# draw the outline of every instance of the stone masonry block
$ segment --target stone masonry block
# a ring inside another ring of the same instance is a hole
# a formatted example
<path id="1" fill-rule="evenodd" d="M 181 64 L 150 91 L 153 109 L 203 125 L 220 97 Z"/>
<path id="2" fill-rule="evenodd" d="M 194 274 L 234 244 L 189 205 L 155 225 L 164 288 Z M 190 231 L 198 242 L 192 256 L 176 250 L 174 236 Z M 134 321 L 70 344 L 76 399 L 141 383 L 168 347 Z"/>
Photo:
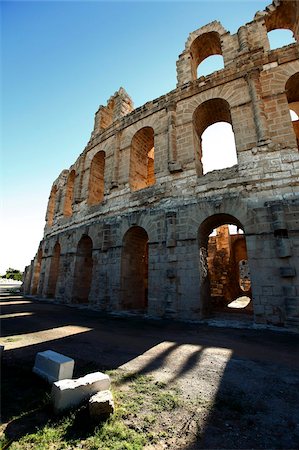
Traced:
<path id="1" fill-rule="evenodd" d="M 288 277 L 295 277 L 296 275 L 296 271 L 294 267 L 288 266 L 286 267 L 280 267 L 280 276 L 283 277 L 287 278 Z"/>
<path id="2" fill-rule="evenodd" d="M 72 378 L 74 366 L 74 360 L 70 358 L 56 352 L 49 350 L 37 353 L 35 360 L 35 364 L 33 368 L 33 372 L 38 375 L 45 379 L 50 383 L 68 378 Z"/>
<path id="3" fill-rule="evenodd" d="M 91 419 L 95 421 L 102 418 L 104 416 L 108 416 L 114 412 L 114 403 L 112 394 L 110 390 L 105 390 L 97 393 L 90 398 L 89 403 L 89 411 Z"/>
<path id="4" fill-rule="evenodd" d="M 81 402 L 95 394 L 95 393 L 109 389 L 110 385 L 110 377 L 107 375 L 100 372 L 95 372 L 74 380 L 69 379 L 58 381 L 53 384 L 51 394 L 54 411 L 57 413 L 64 410 L 69 409 L 80 404 Z"/>

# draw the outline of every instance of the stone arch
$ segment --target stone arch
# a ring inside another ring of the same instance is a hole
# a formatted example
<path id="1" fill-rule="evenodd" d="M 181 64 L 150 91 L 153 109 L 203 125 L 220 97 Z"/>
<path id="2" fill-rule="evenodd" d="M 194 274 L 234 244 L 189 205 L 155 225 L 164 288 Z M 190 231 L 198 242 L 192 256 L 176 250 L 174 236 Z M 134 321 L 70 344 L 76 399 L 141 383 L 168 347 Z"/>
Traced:
<path id="1" fill-rule="evenodd" d="M 48 284 L 46 295 L 51 298 L 55 297 L 56 289 L 57 282 L 59 274 L 61 249 L 59 242 L 56 242 L 54 246 L 52 255 L 51 260 L 49 275 Z"/>
<path id="2" fill-rule="evenodd" d="M 72 170 L 69 174 L 67 180 L 65 191 L 65 195 L 63 212 L 64 216 L 69 217 L 73 214 L 73 209 L 74 189 L 74 185 L 76 174 L 75 170 Z"/>
<path id="3" fill-rule="evenodd" d="M 272 5 L 266 9 L 267 13 L 264 18 L 267 31 L 268 32 L 279 29 L 288 29 L 292 31 L 297 42 L 299 41 L 298 30 L 299 6 L 297 0 L 290 0 L 286 1 L 276 0 L 273 7 Z"/>
<path id="4" fill-rule="evenodd" d="M 299 115 L 299 72 L 296 72 L 295 74 L 290 77 L 286 83 L 285 89 L 288 103 L 290 111 L 291 110 L 292 110 Z M 296 137 L 298 148 L 299 150 L 299 120 L 294 120 L 293 123 L 293 127 Z"/>
<path id="5" fill-rule="evenodd" d="M 221 39 L 219 33 L 216 31 L 209 31 L 209 32 L 199 35 L 192 43 L 190 47 L 191 67 L 192 79 L 195 80 L 198 78 L 197 74 L 197 70 L 201 63 L 206 59 L 211 56 L 216 55 L 222 55 Z"/>
<path id="6" fill-rule="evenodd" d="M 93 261 L 92 253 L 93 249 L 93 243 L 91 238 L 87 235 L 83 235 L 78 243 L 76 252 L 75 263 L 74 278 L 73 282 L 72 303 L 88 303 L 88 301 L 92 279 Z"/>
<path id="7" fill-rule="evenodd" d="M 244 228 L 240 221 L 235 217 L 229 214 L 214 214 L 203 221 L 198 229 L 199 259 L 200 283 L 200 302 L 203 316 L 208 316 L 215 313 L 217 309 L 213 303 L 213 294 L 211 288 L 210 277 L 211 279 L 211 264 L 215 264 L 215 252 L 213 255 L 213 261 L 209 260 L 209 257 L 211 259 L 210 249 L 211 241 L 210 236 L 212 231 L 219 228 L 223 228 L 222 232 L 225 234 L 226 225 L 235 225 L 237 229 L 241 229 L 244 233 L 242 239 L 244 239 L 246 249 L 246 237 Z M 239 272 L 233 255 L 226 261 L 218 261 L 219 269 L 225 274 L 227 267 L 229 268 L 227 277 L 226 279 L 233 284 L 229 291 L 229 295 L 233 296 L 239 294 L 243 295 L 239 285 Z M 227 258 L 226 252 L 220 247 L 220 257 Z M 229 251 L 233 251 L 233 241 L 229 240 Z M 248 261 L 247 251 L 242 253 L 244 260 Z M 251 305 L 245 312 L 252 311 Z M 228 241 L 227 235 L 225 238 L 227 243 Z M 223 301 L 228 303 L 225 297 Z M 231 297 L 231 301 L 235 300 Z M 223 310 L 223 304 L 221 305 Z"/>
<path id="8" fill-rule="evenodd" d="M 197 80 L 197 68 L 200 63 L 209 56 L 220 55 L 224 58 L 224 66 L 227 61 L 227 50 L 224 50 L 222 40 L 224 36 L 229 34 L 219 21 L 214 21 L 189 34 L 189 36 L 186 43 L 184 52 L 179 57 L 177 64 L 177 78 L 179 86 L 191 81 Z"/>
<path id="9" fill-rule="evenodd" d="M 32 283 L 31 293 L 32 295 L 36 295 L 37 294 L 40 277 L 41 268 L 43 253 L 41 248 L 39 248 L 34 266 L 33 276 Z"/>
<path id="10" fill-rule="evenodd" d="M 90 169 L 88 191 L 88 204 L 93 205 L 97 204 L 103 201 L 104 197 L 104 183 L 105 161 L 105 151 L 100 151 L 96 153 L 91 162 Z"/>
<path id="11" fill-rule="evenodd" d="M 152 127 L 144 127 L 137 131 L 134 135 L 131 142 L 130 161 L 130 172 L 129 177 L 131 190 L 136 191 L 150 186 L 155 184 L 154 154 L 154 131 Z"/>
<path id="12" fill-rule="evenodd" d="M 144 228 L 137 226 L 132 226 L 125 234 L 123 238 L 121 261 L 121 308 L 146 312 L 148 303 L 148 261 L 149 257 L 148 252 L 148 235 Z"/>
<path id="13" fill-rule="evenodd" d="M 54 217 L 56 202 L 57 192 L 58 190 L 56 185 L 53 185 L 52 189 L 51 190 L 48 206 L 47 215 L 47 224 L 49 227 L 52 226 Z"/>
<path id="14" fill-rule="evenodd" d="M 203 171 L 202 156 L 203 156 L 202 149 L 202 136 L 205 130 L 210 126 L 218 122 L 228 122 L 232 127 L 232 121 L 229 103 L 225 100 L 220 98 L 214 98 L 204 102 L 197 107 L 194 111 L 192 121 L 193 121 L 194 139 L 195 159 L 196 169 L 198 175 L 202 175 Z M 221 135 L 219 141 L 219 147 L 221 144 Z"/>

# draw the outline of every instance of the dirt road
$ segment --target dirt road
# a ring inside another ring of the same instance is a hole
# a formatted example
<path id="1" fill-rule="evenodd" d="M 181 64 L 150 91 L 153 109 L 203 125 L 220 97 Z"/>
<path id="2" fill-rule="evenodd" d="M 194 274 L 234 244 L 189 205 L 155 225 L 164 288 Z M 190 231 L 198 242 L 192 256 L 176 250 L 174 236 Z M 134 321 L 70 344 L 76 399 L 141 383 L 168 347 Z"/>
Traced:
<path id="1" fill-rule="evenodd" d="M 222 328 L 196 324 L 161 321 L 146 321 L 136 318 L 113 317 L 93 311 L 26 299 L 3 291 L 1 297 L 2 331 L 1 343 L 5 345 L 2 370 L 22 365 L 31 369 L 37 352 L 50 349 L 62 353 L 75 359 L 75 376 L 97 368 L 101 370 L 119 368 L 132 373 L 152 374 L 155 378 L 171 385 L 175 383 L 181 387 L 184 398 L 196 406 L 197 416 L 191 420 L 189 429 L 192 433 L 192 420 L 196 422 L 197 438 L 183 448 L 299 448 L 299 346 L 298 335 L 278 331 Z M 17 411 L 8 404 L 2 404 L 3 422 L 8 422 Z"/>

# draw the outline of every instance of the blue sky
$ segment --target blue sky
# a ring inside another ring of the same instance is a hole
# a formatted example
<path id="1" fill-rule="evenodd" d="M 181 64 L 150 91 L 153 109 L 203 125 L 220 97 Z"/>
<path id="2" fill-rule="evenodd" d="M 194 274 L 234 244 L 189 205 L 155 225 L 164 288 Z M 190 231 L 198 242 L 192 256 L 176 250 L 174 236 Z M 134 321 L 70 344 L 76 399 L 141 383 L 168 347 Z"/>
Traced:
<path id="1" fill-rule="evenodd" d="M 2 36 L 2 93 L 1 210 L 1 233 L 0 273 L 10 266 L 21 269 L 33 258 L 42 237 L 47 203 L 51 185 L 61 171 L 72 164 L 85 147 L 93 127 L 94 114 L 100 104 L 105 104 L 110 96 L 122 85 L 132 98 L 136 107 L 175 88 L 176 84 L 176 60 L 183 49 L 189 33 L 213 20 L 219 20 L 228 31 L 234 34 L 241 25 L 252 20 L 256 11 L 264 9 L 271 1 L 209 1 L 184 2 L 176 1 L 128 1 L 92 2 L 52 1 L 1 1 Z"/>

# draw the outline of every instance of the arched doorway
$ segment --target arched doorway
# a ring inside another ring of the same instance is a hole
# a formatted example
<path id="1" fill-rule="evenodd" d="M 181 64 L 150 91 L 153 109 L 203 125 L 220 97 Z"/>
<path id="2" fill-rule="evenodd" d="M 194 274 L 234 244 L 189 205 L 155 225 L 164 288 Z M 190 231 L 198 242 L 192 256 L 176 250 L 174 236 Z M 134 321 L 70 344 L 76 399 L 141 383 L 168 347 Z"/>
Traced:
<path id="1" fill-rule="evenodd" d="M 122 295 L 121 308 L 128 310 L 144 311 L 147 309 L 148 301 L 148 236 L 145 230 L 137 225 L 128 230 L 124 236 L 121 261 L 121 281 Z"/>
<path id="2" fill-rule="evenodd" d="M 253 312 L 252 301 L 250 273 L 246 245 L 246 238 L 242 225 L 235 217 L 225 214 L 217 214 L 205 220 L 200 226 L 199 231 L 200 273 L 200 299 L 203 316 L 244 319 L 251 318 Z"/>
<path id="3" fill-rule="evenodd" d="M 52 255 L 48 282 L 47 297 L 51 298 L 55 297 L 56 288 L 59 272 L 59 266 L 61 249 L 60 245 L 57 241 L 56 243 L 53 250 L 53 255 Z"/>
<path id="4" fill-rule="evenodd" d="M 93 246 L 92 240 L 89 236 L 85 235 L 80 240 L 77 247 L 75 267 L 74 275 L 72 299 L 73 303 L 88 303 L 88 299 L 91 285 L 93 264 L 92 252 Z"/>

